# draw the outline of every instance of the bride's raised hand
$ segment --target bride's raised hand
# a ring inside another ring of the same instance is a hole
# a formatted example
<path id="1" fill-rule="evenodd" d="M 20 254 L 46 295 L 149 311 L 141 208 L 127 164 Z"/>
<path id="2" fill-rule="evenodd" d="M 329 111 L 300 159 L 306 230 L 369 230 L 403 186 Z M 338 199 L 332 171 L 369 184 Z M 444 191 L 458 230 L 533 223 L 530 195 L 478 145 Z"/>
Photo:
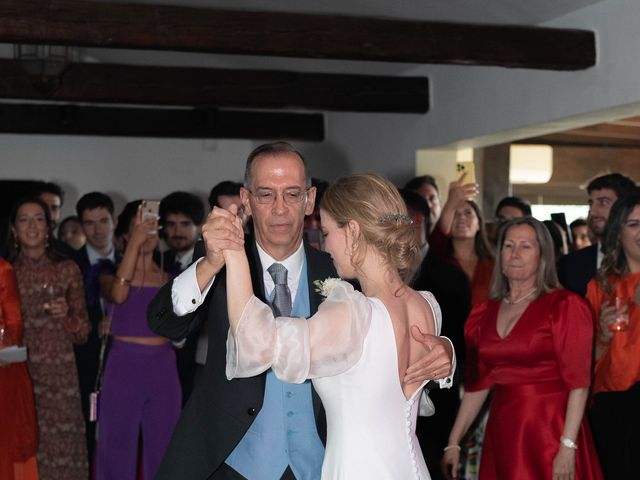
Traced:
<path id="1" fill-rule="evenodd" d="M 206 231 L 203 227 L 203 237 L 208 248 L 209 246 L 208 237 L 211 237 L 211 250 L 217 252 L 223 256 L 225 263 L 233 257 L 234 251 L 244 256 L 244 233 L 242 229 L 242 222 L 238 215 L 238 207 L 232 204 L 229 209 L 214 207 L 208 219 L 212 228 Z"/>

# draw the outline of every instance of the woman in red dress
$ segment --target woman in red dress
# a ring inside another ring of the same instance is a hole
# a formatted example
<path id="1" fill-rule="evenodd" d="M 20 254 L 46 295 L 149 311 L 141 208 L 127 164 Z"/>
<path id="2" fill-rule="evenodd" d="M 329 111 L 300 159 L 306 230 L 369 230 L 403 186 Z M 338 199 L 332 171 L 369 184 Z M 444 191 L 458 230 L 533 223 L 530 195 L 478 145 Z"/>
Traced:
<path id="1" fill-rule="evenodd" d="M 590 382 L 593 323 L 588 305 L 579 296 L 558 288 L 552 240 L 544 225 L 529 216 L 508 221 L 502 230 L 498 243 L 499 253 L 492 283 L 491 299 L 473 308 L 465 327 L 465 339 L 467 346 L 465 392 L 443 459 L 443 469 L 448 478 L 455 478 L 459 459 L 460 442 L 490 392 L 492 397 L 478 477 L 482 480 L 570 480 L 602 479 L 601 473 L 590 432 L 583 416 Z"/>
<path id="2" fill-rule="evenodd" d="M 12 480 L 19 477 L 31 480 L 38 479 L 35 457 L 37 444 L 36 421 L 32 386 L 26 363 L 8 363 L 0 360 L 0 438 L 0 479 Z M 19 295 L 14 270 L 10 263 L 0 257 L 0 349 L 22 344 L 22 324 Z"/>

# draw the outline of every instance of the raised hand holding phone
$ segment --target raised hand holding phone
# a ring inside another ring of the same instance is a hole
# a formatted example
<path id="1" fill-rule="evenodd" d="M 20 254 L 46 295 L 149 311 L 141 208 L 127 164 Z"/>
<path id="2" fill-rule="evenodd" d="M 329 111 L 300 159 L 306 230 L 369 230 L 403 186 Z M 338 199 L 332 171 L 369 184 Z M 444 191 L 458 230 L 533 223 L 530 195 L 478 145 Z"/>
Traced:
<path id="1" fill-rule="evenodd" d="M 475 164 L 471 161 L 465 161 L 456 163 L 456 171 L 460 176 L 457 181 L 458 184 L 461 188 L 461 194 L 464 194 L 464 198 L 468 198 L 471 199 L 477 195 L 478 191 L 478 186 L 476 182 L 475 169 Z"/>

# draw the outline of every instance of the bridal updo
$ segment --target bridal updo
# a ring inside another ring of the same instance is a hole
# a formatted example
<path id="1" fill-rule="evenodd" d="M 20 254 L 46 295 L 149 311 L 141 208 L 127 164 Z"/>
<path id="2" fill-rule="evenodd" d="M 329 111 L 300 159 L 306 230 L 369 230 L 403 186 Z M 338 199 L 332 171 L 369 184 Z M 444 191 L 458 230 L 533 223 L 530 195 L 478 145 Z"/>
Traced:
<path id="1" fill-rule="evenodd" d="M 379 252 L 391 268 L 397 270 L 403 280 L 407 283 L 418 259 L 419 247 L 415 231 L 403 200 L 397 189 L 390 181 L 376 174 L 354 174 L 339 179 L 328 188 L 321 199 L 320 208 L 332 217 L 340 228 L 344 228 L 351 219 L 360 225 L 359 235 L 354 239 L 354 248 L 352 254 L 351 261 L 356 270 L 362 264 L 368 247 L 373 247 Z"/>

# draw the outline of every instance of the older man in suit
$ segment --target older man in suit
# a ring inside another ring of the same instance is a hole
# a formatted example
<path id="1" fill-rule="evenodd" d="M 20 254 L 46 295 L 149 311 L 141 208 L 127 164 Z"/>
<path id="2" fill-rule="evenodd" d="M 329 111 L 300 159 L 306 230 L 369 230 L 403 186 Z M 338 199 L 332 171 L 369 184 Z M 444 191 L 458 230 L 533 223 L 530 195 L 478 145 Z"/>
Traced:
<path id="1" fill-rule="evenodd" d="M 172 282 L 163 288 L 149 306 L 148 317 L 151 328 L 159 334 L 175 339 L 187 336 L 198 327 L 200 314 L 208 317 L 208 355 L 203 376 L 198 379 L 192 396 L 185 408 L 158 474 L 157 479 L 275 479 L 319 479 L 323 457 L 324 424 L 321 403 L 311 384 L 292 385 L 280 382 L 271 371 L 251 378 L 227 380 L 225 376 L 226 341 L 228 329 L 224 263 L 222 252 L 225 248 L 243 248 L 227 216 L 210 215 L 202 230 L 207 253 Z M 248 239 L 245 243 L 252 273 L 254 291 L 262 300 L 271 301 L 276 281 L 271 275 L 273 265 L 287 270 L 286 282 L 290 295 L 291 316 L 308 316 L 315 312 L 322 299 L 315 290 L 312 281 L 337 276 L 329 256 L 310 247 L 302 242 L 304 215 L 313 212 L 315 192 L 302 155 L 287 143 L 278 142 L 260 146 L 249 155 L 245 172 L 245 185 L 241 192 L 243 206 L 253 219 L 255 239 Z M 451 358 L 452 353 L 444 339 L 434 356 Z M 425 377 L 429 374 L 429 364 L 424 364 Z"/>

